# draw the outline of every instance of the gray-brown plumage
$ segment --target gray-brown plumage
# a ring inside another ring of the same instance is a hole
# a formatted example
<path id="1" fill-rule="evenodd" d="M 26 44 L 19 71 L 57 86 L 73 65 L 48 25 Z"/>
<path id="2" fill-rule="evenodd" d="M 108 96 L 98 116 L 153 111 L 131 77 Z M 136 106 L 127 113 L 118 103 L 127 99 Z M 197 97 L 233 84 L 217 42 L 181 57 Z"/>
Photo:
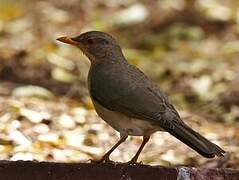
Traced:
<path id="1" fill-rule="evenodd" d="M 136 154 L 130 162 L 136 162 L 140 153 L 144 146 L 148 141 L 151 134 L 157 131 L 163 130 L 168 132 L 180 140 L 205 157 L 210 158 L 217 156 L 223 156 L 224 151 L 217 145 L 209 141 L 186 125 L 181 119 L 176 110 L 163 93 L 137 68 L 129 64 L 126 60 L 119 46 L 113 37 L 105 33 L 96 31 L 90 31 L 73 38 L 64 37 L 57 39 L 63 42 L 74 45 L 80 48 L 85 55 L 90 59 L 91 65 L 88 77 L 88 86 L 93 103 L 99 116 L 120 133 L 121 138 L 117 144 L 102 157 L 101 161 L 109 161 L 109 156 L 118 145 L 125 141 L 128 135 L 137 136 L 143 136 L 143 142 Z"/>

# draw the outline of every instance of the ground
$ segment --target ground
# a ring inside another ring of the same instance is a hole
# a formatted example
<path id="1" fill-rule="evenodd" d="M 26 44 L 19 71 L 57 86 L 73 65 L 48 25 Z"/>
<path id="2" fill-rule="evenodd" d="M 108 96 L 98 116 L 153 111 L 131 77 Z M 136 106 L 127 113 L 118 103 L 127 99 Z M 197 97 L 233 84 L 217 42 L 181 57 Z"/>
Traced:
<path id="1" fill-rule="evenodd" d="M 140 157 L 142 163 L 169 166 L 186 165 L 200 167 L 239 167 L 239 87 L 239 70 L 238 14 L 237 1 L 220 2 L 211 0 L 206 4 L 201 1 L 153 1 L 148 3 L 133 1 L 129 3 L 110 0 L 106 1 L 54 1 L 30 1 L 24 0 L 17 2 L 10 0 L 0 1 L 0 132 L 0 159 L 9 160 L 28 160 L 70 162 L 87 162 L 91 159 L 100 158 L 119 138 L 118 134 L 102 120 L 97 115 L 94 110 L 87 91 L 86 78 L 90 62 L 75 48 L 56 42 L 57 37 L 67 35 L 78 35 L 81 31 L 92 30 L 98 30 L 105 31 L 113 35 L 119 42 L 129 62 L 137 66 L 145 72 L 169 97 L 178 110 L 183 120 L 196 130 L 227 151 L 225 158 L 205 159 L 165 132 L 158 132 L 153 135 Z M 141 137 L 131 137 L 112 154 L 112 159 L 116 161 L 128 161 L 135 153 L 141 142 Z M 133 15 L 139 13 L 137 17 Z"/>

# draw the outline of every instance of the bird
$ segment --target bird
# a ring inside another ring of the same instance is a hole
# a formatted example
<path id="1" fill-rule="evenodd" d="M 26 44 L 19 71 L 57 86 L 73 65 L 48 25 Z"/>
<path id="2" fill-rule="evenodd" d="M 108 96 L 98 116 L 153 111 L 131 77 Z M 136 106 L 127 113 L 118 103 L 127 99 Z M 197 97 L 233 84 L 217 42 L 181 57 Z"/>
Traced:
<path id="1" fill-rule="evenodd" d="M 225 151 L 217 145 L 213 143 L 192 129 L 185 123 L 184 123 L 179 114 L 166 95 L 139 69 L 136 66 L 129 64 L 124 55 L 120 46 L 115 39 L 110 34 L 99 31 L 87 31 L 75 37 L 64 36 L 56 39 L 59 41 L 75 46 L 78 48 L 87 56 L 91 63 L 88 75 L 88 85 L 89 93 L 96 111 L 100 117 L 120 134 L 120 140 L 96 162 L 102 163 L 111 162 L 110 157 L 111 153 L 130 136 L 143 136 L 143 140 L 138 150 L 129 163 L 136 163 L 141 152 L 149 140 L 151 135 L 157 131 L 165 131 L 172 135 L 203 156 L 209 158 L 224 156 Z"/>

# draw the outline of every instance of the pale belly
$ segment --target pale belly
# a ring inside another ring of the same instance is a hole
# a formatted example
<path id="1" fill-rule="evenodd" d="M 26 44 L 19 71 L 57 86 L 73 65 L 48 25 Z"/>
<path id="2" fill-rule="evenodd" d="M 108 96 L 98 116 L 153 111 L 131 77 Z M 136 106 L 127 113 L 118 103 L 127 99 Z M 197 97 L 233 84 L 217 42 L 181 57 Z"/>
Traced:
<path id="1" fill-rule="evenodd" d="M 129 117 L 124 115 L 124 114 L 113 111 L 111 111 L 105 108 L 98 103 L 97 102 L 93 102 L 93 103 L 95 107 L 96 111 L 101 118 L 105 121 L 112 127 L 120 133 L 135 136 L 140 136 L 149 135 L 155 132 L 156 131 L 160 130 L 160 128 L 156 126 L 153 126 L 150 122 L 143 120 L 132 118 Z"/>

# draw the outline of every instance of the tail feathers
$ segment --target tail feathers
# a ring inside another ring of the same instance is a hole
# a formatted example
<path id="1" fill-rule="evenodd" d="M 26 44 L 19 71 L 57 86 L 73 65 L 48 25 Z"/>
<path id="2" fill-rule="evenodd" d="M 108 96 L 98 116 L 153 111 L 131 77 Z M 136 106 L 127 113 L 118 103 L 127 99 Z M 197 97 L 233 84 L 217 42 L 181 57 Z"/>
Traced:
<path id="1" fill-rule="evenodd" d="M 167 131 L 174 136 L 183 142 L 196 151 L 203 156 L 208 158 L 212 158 L 216 156 L 225 156 L 222 154 L 226 152 L 225 151 L 215 144 L 211 142 L 198 133 L 193 130 L 185 124 L 179 123 L 177 123 L 173 129 L 168 129 Z"/>

